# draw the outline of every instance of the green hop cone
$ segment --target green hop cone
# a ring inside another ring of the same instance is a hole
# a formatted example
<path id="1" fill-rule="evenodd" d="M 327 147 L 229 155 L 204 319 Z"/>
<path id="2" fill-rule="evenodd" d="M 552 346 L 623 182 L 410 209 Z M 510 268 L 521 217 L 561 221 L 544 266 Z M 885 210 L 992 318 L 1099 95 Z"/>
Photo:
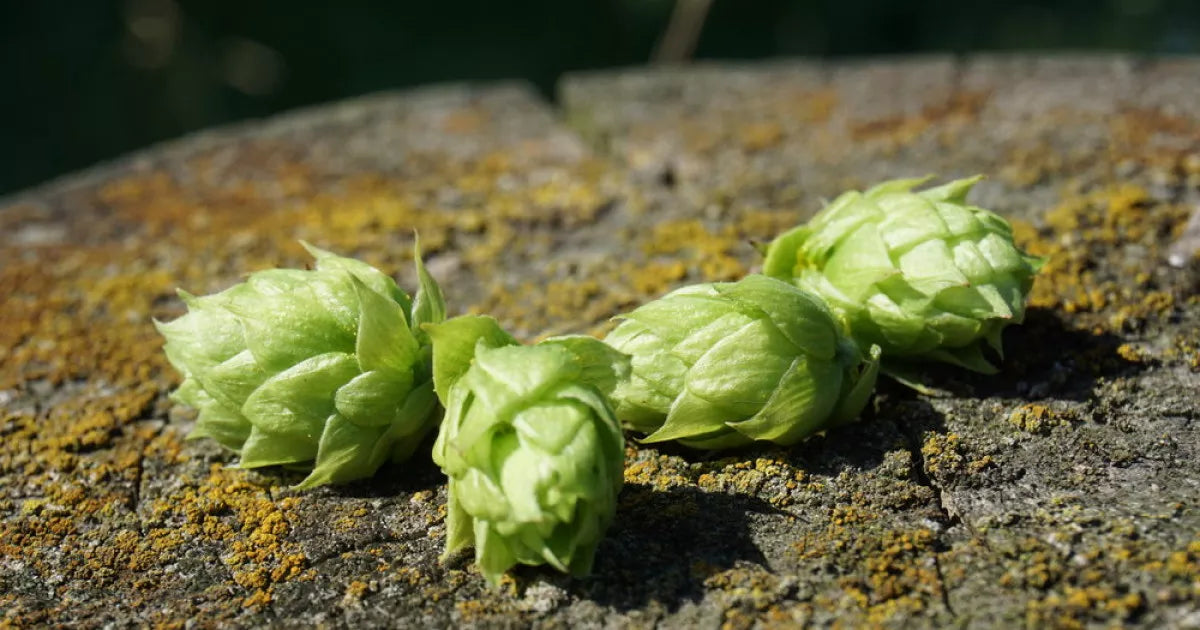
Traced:
<path id="1" fill-rule="evenodd" d="M 988 374 L 997 370 L 983 355 L 983 342 L 1000 354 L 1003 327 L 1023 321 L 1026 297 L 1041 261 L 1020 251 L 1014 244 L 1011 226 L 994 212 L 966 204 L 965 197 L 980 177 L 976 176 L 917 192 L 911 190 L 929 178 L 886 181 L 863 193 L 855 191 L 844 193 L 807 223 L 781 235 L 767 247 L 764 274 L 788 280 L 822 297 L 845 321 L 856 341 L 881 345 L 885 361 L 915 359 L 941 361 Z"/>
<path id="2" fill-rule="evenodd" d="M 449 478 L 445 557 L 464 547 L 475 545 L 476 563 L 492 585 L 514 564 L 547 565 L 577 575 L 589 573 L 597 546 L 614 515 L 617 495 L 623 483 L 624 441 L 605 394 L 628 372 L 628 358 L 592 338 L 574 336 L 549 339 L 532 346 L 519 345 L 490 318 L 469 315 L 426 327 L 434 341 L 434 374 L 436 389 L 446 411 L 432 456 Z"/>
<path id="3" fill-rule="evenodd" d="M 879 350 L 874 346 L 865 360 L 855 343 L 842 335 L 833 316 L 819 299 L 785 282 L 753 274 L 737 282 L 687 286 L 622 316 L 624 320 L 605 340 L 616 349 L 632 356 L 632 374 L 613 391 L 616 414 L 632 429 L 650 434 L 643 442 L 675 440 L 696 448 L 715 449 L 743 446 L 759 439 L 788 446 L 831 426 L 855 419 L 870 396 L 877 374 Z"/>
<path id="4" fill-rule="evenodd" d="M 211 296 L 197 297 L 180 292 L 190 312 L 172 322 L 155 324 L 166 339 L 165 354 L 186 379 L 171 398 L 199 410 L 198 420 L 188 439 L 208 437 L 239 453 L 241 468 L 287 465 L 312 470 L 300 488 L 370 477 L 386 459 L 406 460 L 436 421 L 430 343 L 420 324 L 444 320 L 445 308 L 440 288 L 422 266 L 418 247 L 413 250 L 421 288 L 411 300 L 390 277 L 362 262 L 304 245 L 316 259 L 315 270 L 274 269 L 252 273 L 245 282 Z"/>

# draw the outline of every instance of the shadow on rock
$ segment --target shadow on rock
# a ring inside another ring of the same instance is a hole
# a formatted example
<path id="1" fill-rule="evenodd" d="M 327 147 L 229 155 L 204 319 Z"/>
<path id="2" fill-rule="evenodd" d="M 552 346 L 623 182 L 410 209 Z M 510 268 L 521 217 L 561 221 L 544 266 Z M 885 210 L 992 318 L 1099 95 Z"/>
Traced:
<path id="1" fill-rule="evenodd" d="M 304 491 L 291 490 L 309 474 L 306 467 L 292 469 L 282 466 L 253 469 L 252 482 L 265 486 L 277 484 L 286 487 L 288 491 L 303 494 L 317 493 L 333 497 L 349 499 L 387 499 L 422 491 L 432 491 L 445 483 L 445 477 L 431 460 L 432 439 L 428 439 L 415 452 L 411 458 L 402 462 L 385 462 L 373 476 L 341 484 L 327 485 Z"/>
<path id="2" fill-rule="evenodd" d="M 1023 325 L 1009 327 L 1004 334 L 1005 359 L 993 357 L 993 361 L 1001 365 L 1001 372 L 991 375 L 979 374 L 960 368 L 943 364 L 921 364 L 920 383 L 949 395 L 972 398 L 994 396 L 1040 400 L 1051 397 L 1078 401 L 1090 398 L 1097 380 L 1132 374 L 1147 368 L 1149 364 L 1125 358 L 1119 350 L 1126 341 L 1114 334 L 1080 329 L 1063 320 L 1057 311 L 1033 308 L 1027 311 Z"/>
<path id="3" fill-rule="evenodd" d="M 385 499 L 425 491 L 435 491 L 446 482 L 446 477 L 426 454 L 419 453 L 411 459 L 400 463 L 389 463 L 380 468 L 373 477 L 341 485 L 330 487 L 330 491 L 342 497 L 372 499 Z"/>
<path id="4" fill-rule="evenodd" d="M 859 421 L 832 428 L 821 434 L 812 437 L 788 449 L 788 459 L 796 467 L 811 473 L 835 477 L 845 471 L 862 471 L 873 470 L 880 466 L 888 453 L 902 446 L 904 438 L 893 423 L 887 421 L 887 414 L 873 402 L 862 411 Z"/>
<path id="5" fill-rule="evenodd" d="M 761 442 L 738 448 L 722 450 L 697 450 L 672 441 L 638 446 L 642 450 L 649 450 L 681 460 L 688 468 L 687 473 L 692 479 L 707 472 L 719 472 L 732 462 L 751 462 L 761 457 L 786 460 L 797 468 L 814 473 L 836 475 L 845 470 L 868 470 L 877 467 L 889 451 L 894 450 L 898 435 L 894 427 L 876 420 L 877 411 L 869 404 L 857 420 L 808 437 L 796 445 L 784 446 Z M 630 437 L 631 442 L 637 443 L 636 437 Z"/>
<path id="6" fill-rule="evenodd" d="M 715 573 L 744 564 L 765 564 L 765 558 L 750 536 L 751 524 L 754 520 L 790 515 L 764 501 L 748 496 L 706 492 L 693 488 L 678 488 L 662 491 L 643 485 L 627 485 L 623 491 L 615 522 L 599 548 L 591 577 L 572 581 L 569 588 L 578 596 L 624 611 L 639 609 L 654 601 L 672 611 L 685 602 L 702 599 L 705 580 Z"/>

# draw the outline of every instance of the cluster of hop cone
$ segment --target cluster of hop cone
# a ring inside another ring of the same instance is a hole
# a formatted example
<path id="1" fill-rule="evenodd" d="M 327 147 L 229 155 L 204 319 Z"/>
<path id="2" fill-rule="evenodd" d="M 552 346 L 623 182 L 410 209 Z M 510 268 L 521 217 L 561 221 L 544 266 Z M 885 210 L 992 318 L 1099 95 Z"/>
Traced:
<path id="1" fill-rule="evenodd" d="M 698 449 L 728 449 L 763 441 L 787 446 L 858 416 L 872 393 L 882 357 L 885 371 L 903 373 L 917 361 L 941 361 L 982 372 L 995 371 L 983 352 L 985 343 L 999 356 L 1001 329 L 1023 319 L 1024 301 L 1040 262 L 1014 246 L 1010 224 L 991 212 L 965 203 L 976 177 L 913 193 L 922 180 L 897 180 L 842 195 L 807 223 L 780 236 L 765 249 L 764 273 L 733 282 L 686 286 L 626 314 L 605 340 L 566 335 L 523 346 L 487 316 L 447 318 L 442 293 L 413 251 L 420 287 L 411 299 L 389 276 L 364 263 L 311 247 L 315 270 L 263 270 L 219 294 L 197 297 L 180 292 L 190 312 L 160 327 L 168 359 L 185 377 L 173 399 L 199 410 L 192 438 L 211 438 L 239 454 L 242 468 L 288 465 L 308 471 L 301 488 L 371 477 L 385 461 L 402 462 L 437 428 L 432 457 L 449 478 L 445 554 L 473 545 L 482 575 L 495 584 L 514 564 L 546 564 L 573 574 L 589 573 L 597 545 L 614 516 L 625 456 L 623 428 L 642 434 L 642 443 L 674 440 Z"/>

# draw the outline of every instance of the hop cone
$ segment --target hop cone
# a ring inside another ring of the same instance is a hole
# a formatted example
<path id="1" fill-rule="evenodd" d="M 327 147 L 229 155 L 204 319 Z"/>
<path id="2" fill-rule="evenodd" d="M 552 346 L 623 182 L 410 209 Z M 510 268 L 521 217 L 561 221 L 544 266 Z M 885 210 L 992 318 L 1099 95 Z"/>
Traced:
<path id="1" fill-rule="evenodd" d="M 514 564 L 547 565 L 577 575 L 589 573 L 596 547 L 613 517 L 623 479 L 624 439 L 604 394 L 627 369 L 627 359 L 593 338 L 575 337 L 551 339 L 534 346 L 520 346 L 488 317 L 461 317 L 428 328 L 434 340 L 435 383 L 446 410 L 432 457 L 449 477 L 446 555 L 474 544 L 477 565 L 493 585 Z"/>
<path id="2" fill-rule="evenodd" d="M 155 323 L 166 339 L 166 358 L 186 377 L 172 399 L 200 410 L 191 438 L 208 437 L 239 453 L 242 468 L 292 464 L 312 471 L 299 487 L 343 482 L 372 475 L 386 459 L 403 460 L 409 456 L 433 424 L 435 406 L 428 336 L 415 325 L 445 319 L 441 291 L 415 255 L 421 287 L 412 301 L 391 278 L 367 264 L 305 245 L 317 260 L 315 271 L 280 269 L 252 273 L 247 281 L 215 295 L 197 297 L 181 292 L 190 312 L 170 323 Z"/>
<path id="3" fill-rule="evenodd" d="M 617 415 L 633 429 L 651 434 L 642 441 L 655 442 L 675 439 L 695 448 L 715 449 L 741 446 L 760 439 L 788 446 L 829 426 L 854 419 L 868 400 L 877 374 L 878 347 L 866 361 L 855 344 L 842 336 L 833 317 L 819 299 L 784 282 L 753 274 L 736 283 L 702 284 L 682 288 L 623 316 L 624 320 L 605 340 L 616 349 L 632 356 L 632 376 L 618 385 L 613 395 Z"/>
<path id="4" fill-rule="evenodd" d="M 787 279 L 820 296 L 844 318 L 856 341 L 881 345 L 885 359 L 912 358 L 942 361 L 989 374 L 997 369 L 983 356 L 984 341 L 1000 354 L 1003 327 L 1023 320 L 1025 299 L 1041 261 L 1021 252 L 1014 244 L 1010 224 L 992 212 L 966 204 L 965 198 L 979 176 L 916 192 L 911 190 L 925 179 L 887 181 L 863 193 L 845 192 L 809 222 L 780 236 L 767 249 L 764 274 Z"/>

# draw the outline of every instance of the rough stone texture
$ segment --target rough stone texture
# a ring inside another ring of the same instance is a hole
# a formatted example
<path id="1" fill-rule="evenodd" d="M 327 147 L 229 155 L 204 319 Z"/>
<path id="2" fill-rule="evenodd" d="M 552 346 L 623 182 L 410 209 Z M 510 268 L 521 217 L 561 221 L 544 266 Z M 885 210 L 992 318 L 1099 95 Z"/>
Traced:
<path id="1" fill-rule="evenodd" d="M 789 62 L 590 74 L 565 79 L 558 112 L 521 85 L 441 88 L 375 96 L 191 137 L 0 202 L 0 624 L 150 625 L 693 626 L 877 625 L 999 627 L 1200 627 L 1200 427 L 1200 305 L 1195 267 L 1166 265 L 1167 246 L 1183 231 L 1200 189 L 1200 60 L 1139 61 L 1120 57 L 929 58 L 827 64 Z M 151 323 L 183 312 L 173 287 L 208 293 L 254 269 L 305 264 L 297 239 L 366 259 L 413 285 L 407 258 L 415 227 L 455 312 L 488 311 L 524 339 L 568 331 L 603 332 L 608 317 L 687 282 L 740 277 L 758 264 L 754 246 L 812 213 L 826 197 L 891 176 L 990 174 L 973 198 L 1013 218 L 1022 244 L 1049 259 L 1034 288 L 1027 323 L 1008 332 L 1005 370 L 992 378 L 933 368 L 926 379 L 949 395 L 929 398 L 885 382 L 862 422 L 789 449 L 761 448 L 714 455 L 632 444 L 618 516 L 586 580 L 523 567 L 501 589 L 488 589 L 464 556 L 439 564 L 445 484 L 426 455 L 351 486 L 294 492 L 295 473 L 238 470 L 234 458 L 208 442 L 183 442 L 193 416 L 164 397 L 176 382 Z"/>

